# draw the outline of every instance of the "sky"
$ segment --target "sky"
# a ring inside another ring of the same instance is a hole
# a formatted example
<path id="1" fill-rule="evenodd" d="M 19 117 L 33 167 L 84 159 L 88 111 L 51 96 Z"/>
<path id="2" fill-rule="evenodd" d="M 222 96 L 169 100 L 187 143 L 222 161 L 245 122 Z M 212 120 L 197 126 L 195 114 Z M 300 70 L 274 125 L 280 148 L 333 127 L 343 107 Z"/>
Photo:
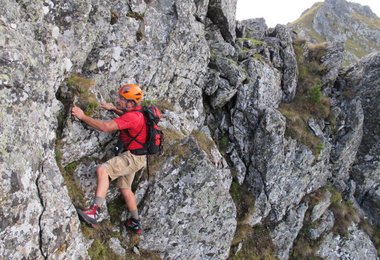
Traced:
<path id="1" fill-rule="evenodd" d="M 273 27 L 277 24 L 286 24 L 289 22 L 293 22 L 301 16 L 302 12 L 309 8 L 316 2 L 323 2 L 323 0 L 253 0 L 238 0 L 236 8 L 236 20 L 242 20 L 252 18 L 263 18 L 266 20 L 266 24 L 270 27 Z M 375 14 L 380 18 L 380 0 L 349 0 L 349 2 L 353 2 L 358 3 L 362 5 L 368 5 Z"/>

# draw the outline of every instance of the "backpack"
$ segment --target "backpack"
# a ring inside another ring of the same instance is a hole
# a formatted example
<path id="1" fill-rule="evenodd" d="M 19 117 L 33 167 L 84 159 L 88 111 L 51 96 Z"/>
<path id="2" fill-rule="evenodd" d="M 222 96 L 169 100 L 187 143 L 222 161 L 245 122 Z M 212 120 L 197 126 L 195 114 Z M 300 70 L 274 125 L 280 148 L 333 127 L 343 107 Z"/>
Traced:
<path id="1" fill-rule="evenodd" d="M 160 129 L 158 125 L 161 117 L 161 113 L 157 107 L 153 105 L 144 106 L 142 110 L 136 110 L 144 114 L 145 119 L 147 128 L 147 139 L 145 143 L 141 143 L 135 139 L 140 135 L 141 131 L 133 138 L 127 130 L 123 130 L 131 139 L 130 143 L 124 147 L 128 147 L 131 142 L 136 141 L 144 147 L 138 149 L 130 150 L 131 153 L 137 155 L 150 155 L 158 153 L 162 151 L 163 133 Z"/>

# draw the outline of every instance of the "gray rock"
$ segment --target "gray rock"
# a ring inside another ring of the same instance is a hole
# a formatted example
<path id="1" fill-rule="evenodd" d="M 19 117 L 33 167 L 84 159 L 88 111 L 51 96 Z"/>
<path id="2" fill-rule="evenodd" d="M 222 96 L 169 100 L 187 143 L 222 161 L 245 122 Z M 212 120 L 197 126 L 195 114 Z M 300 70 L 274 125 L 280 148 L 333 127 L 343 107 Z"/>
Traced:
<path id="1" fill-rule="evenodd" d="M 308 208 L 308 204 L 302 203 L 295 209 L 290 209 L 288 213 L 286 218 L 280 224 L 276 226 L 271 234 L 273 241 L 277 248 L 278 248 L 277 255 L 280 260 L 284 260 L 289 258 L 289 253 L 292 247 L 293 243 L 302 227 L 305 214 Z"/>
<path id="2" fill-rule="evenodd" d="M 318 204 L 313 207 L 310 218 L 312 223 L 313 222 L 314 222 L 320 218 L 325 212 L 331 204 L 330 197 L 331 199 L 331 193 L 328 191 L 327 191 L 323 193 L 321 200 Z"/>
<path id="3" fill-rule="evenodd" d="M 162 258 L 177 258 L 227 259 L 230 245 L 236 226 L 236 208 L 228 192 L 232 180 L 229 169 L 217 168 L 209 161 L 204 152 L 200 150 L 194 139 L 188 138 L 181 142 L 191 149 L 188 155 L 177 167 L 173 166 L 173 161 L 166 162 L 157 176 L 156 181 L 152 183 L 142 210 L 142 220 L 145 231 L 144 240 L 139 244 L 142 248 L 160 252 Z"/>
<path id="4" fill-rule="evenodd" d="M 309 230 L 309 234 L 311 239 L 315 240 L 321 237 L 322 234 L 326 233 L 332 229 L 334 225 L 335 221 L 334 214 L 330 210 L 326 210 L 328 211 L 325 211 L 323 215 L 322 215 L 319 223 L 317 223 L 317 226 Z"/>
<path id="5" fill-rule="evenodd" d="M 377 251 L 369 237 L 366 233 L 354 226 L 352 226 L 350 231 L 347 237 L 336 236 L 331 233 L 326 236 L 323 240 L 317 252 L 317 255 L 323 258 L 332 259 L 359 259 L 363 258 L 373 260 L 377 260 L 378 258 Z"/>

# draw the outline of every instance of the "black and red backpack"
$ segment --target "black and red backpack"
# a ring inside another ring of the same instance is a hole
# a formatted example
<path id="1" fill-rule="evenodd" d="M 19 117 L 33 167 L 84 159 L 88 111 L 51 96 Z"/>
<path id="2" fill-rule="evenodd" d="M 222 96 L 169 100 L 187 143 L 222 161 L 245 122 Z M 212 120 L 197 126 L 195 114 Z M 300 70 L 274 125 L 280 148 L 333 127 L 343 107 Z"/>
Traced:
<path id="1" fill-rule="evenodd" d="M 163 133 L 159 128 L 158 124 L 161 118 L 161 114 L 158 108 L 153 105 L 143 106 L 141 110 L 133 110 L 143 113 L 145 119 L 147 130 L 147 138 L 145 143 L 140 143 L 136 138 L 140 135 L 141 131 L 135 136 L 131 136 L 128 130 L 122 130 L 132 139 L 128 145 L 122 144 L 127 150 L 129 145 L 133 141 L 134 141 L 142 145 L 143 147 L 138 149 L 130 150 L 131 153 L 137 155 L 150 155 L 158 153 L 162 151 L 163 147 L 162 142 L 163 144 Z M 115 147 L 116 153 L 122 152 L 122 149 L 117 150 L 117 147 Z"/>

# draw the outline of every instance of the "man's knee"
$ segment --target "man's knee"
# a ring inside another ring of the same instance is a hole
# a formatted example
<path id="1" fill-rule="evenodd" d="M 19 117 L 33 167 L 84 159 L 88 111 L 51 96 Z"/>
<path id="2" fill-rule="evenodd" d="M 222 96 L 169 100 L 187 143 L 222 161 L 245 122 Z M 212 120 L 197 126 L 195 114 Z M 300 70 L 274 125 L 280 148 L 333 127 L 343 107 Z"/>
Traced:
<path id="1" fill-rule="evenodd" d="M 107 176 L 108 178 L 108 174 L 106 168 L 103 166 L 101 165 L 97 167 L 96 172 L 98 178 L 105 177 Z"/>

